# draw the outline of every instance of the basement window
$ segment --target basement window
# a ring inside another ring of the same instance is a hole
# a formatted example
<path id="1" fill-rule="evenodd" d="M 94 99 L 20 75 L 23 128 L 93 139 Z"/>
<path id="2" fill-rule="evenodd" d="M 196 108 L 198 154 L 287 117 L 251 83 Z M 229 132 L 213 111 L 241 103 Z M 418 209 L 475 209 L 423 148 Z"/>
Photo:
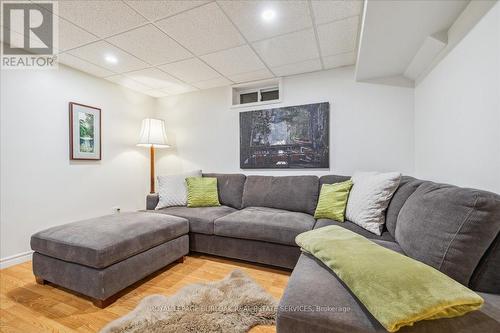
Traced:
<path id="1" fill-rule="evenodd" d="M 239 94 L 240 98 L 240 100 L 239 104 L 241 104 L 254 103 L 259 101 L 258 98 L 258 92 L 253 92 L 254 91 L 250 92 L 242 93 Z"/>
<path id="2" fill-rule="evenodd" d="M 260 90 L 261 100 L 262 101 L 267 101 L 278 100 L 279 98 L 279 88 L 277 87 L 273 88 L 264 89 Z"/>
<path id="3" fill-rule="evenodd" d="M 281 86 L 281 79 L 272 79 L 263 81 L 239 84 L 232 87 L 232 107 L 239 107 L 254 106 L 281 102 L 282 93 Z"/>

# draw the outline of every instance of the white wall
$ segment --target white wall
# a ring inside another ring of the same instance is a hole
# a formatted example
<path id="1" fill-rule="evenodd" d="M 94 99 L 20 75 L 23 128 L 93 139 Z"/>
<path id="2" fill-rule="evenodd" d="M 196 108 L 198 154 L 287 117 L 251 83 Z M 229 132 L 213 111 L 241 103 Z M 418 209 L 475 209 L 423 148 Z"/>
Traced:
<path id="1" fill-rule="evenodd" d="M 144 207 L 145 194 L 148 193 L 149 161 L 147 150 L 135 146 L 142 118 L 152 115 L 155 103 L 154 99 L 134 92 L 109 82 L 60 65 L 60 70 L 35 71 L 31 70 L 2 70 L 1 75 L 1 235 L 0 259 L 29 251 L 30 235 L 39 230 L 72 221 L 111 213 L 113 206 L 120 206 L 124 210 L 136 210 Z M 102 108 L 102 160 L 89 162 L 69 161 L 69 151 L 68 104 L 70 100 Z M 9 264 L 3 260 L 2 265 Z"/>
<path id="2" fill-rule="evenodd" d="M 0 186 L 1 205 L 0 242 L 0 266 L 17 261 L 4 259 L 29 251 L 29 237 L 36 231 L 72 221 L 111 213 L 112 206 L 120 206 L 123 211 L 144 208 L 144 196 L 148 191 L 149 160 L 146 149 L 135 147 L 141 119 L 154 114 L 166 120 L 173 149 L 157 151 L 158 175 L 200 168 L 207 172 L 234 172 L 274 174 L 351 174 L 357 170 L 397 170 L 417 177 L 500 192 L 500 4 L 497 3 L 461 42 L 413 89 L 355 82 L 353 66 L 284 78 L 284 101 L 264 108 L 330 101 L 330 170 L 273 170 L 251 171 L 239 169 L 239 112 L 249 109 L 230 109 L 230 88 L 224 87 L 155 100 L 111 83 L 62 66 L 58 71 L 1 71 L 1 102 L 0 127 L 1 131 Z M 99 162 L 70 162 L 68 155 L 68 105 L 72 101 L 102 107 L 103 142 L 103 159 Z"/>
<path id="3" fill-rule="evenodd" d="M 230 88 L 224 87 L 159 99 L 157 116 L 166 119 L 169 138 L 175 146 L 173 150 L 159 152 L 158 173 L 170 173 L 198 168 L 208 172 L 234 172 L 276 174 L 298 174 L 313 173 L 318 174 L 332 172 L 339 174 L 351 174 L 356 170 L 398 170 L 406 174 L 413 174 L 413 156 L 413 89 L 354 82 L 354 67 L 344 67 L 339 69 L 293 76 L 284 79 L 284 102 L 264 107 L 288 106 L 329 101 L 330 105 L 330 170 L 275 170 L 251 171 L 239 169 L 239 113 L 243 109 L 230 109 Z"/>
<path id="4" fill-rule="evenodd" d="M 498 2 L 468 34 L 433 70 L 415 89 L 415 165 L 416 177 L 451 183 L 458 185 L 485 189 L 500 193 L 500 6 Z"/>

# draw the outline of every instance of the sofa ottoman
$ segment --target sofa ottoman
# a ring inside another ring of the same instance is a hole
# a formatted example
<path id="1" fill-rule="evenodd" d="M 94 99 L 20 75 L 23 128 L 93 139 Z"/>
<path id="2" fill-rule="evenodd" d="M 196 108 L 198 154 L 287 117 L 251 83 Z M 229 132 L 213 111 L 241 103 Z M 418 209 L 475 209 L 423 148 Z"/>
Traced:
<path id="1" fill-rule="evenodd" d="M 33 271 L 38 283 L 48 281 L 92 298 L 95 305 L 102 308 L 108 305 L 116 299 L 115 294 L 152 273 L 175 261 L 182 261 L 184 255 L 189 252 L 188 221 L 183 218 L 159 214 L 134 212 L 110 215 L 54 227 L 34 234 L 31 238 L 31 247 L 33 251 Z"/>

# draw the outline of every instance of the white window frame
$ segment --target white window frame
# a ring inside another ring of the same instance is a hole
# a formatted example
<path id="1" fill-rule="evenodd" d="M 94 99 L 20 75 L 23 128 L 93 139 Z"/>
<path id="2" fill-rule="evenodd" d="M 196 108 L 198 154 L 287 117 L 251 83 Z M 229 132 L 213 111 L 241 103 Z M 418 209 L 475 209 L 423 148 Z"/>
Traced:
<path id="1" fill-rule="evenodd" d="M 237 99 L 239 103 L 241 100 L 241 95 L 257 92 L 257 102 L 250 103 L 238 104 L 236 105 L 246 105 L 255 103 L 259 102 L 261 98 L 260 94 L 260 90 L 257 88 L 253 88 L 255 89 L 250 89 L 238 91 L 236 93 Z"/>
<path id="2" fill-rule="evenodd" d="M 231 94 L 232 99 L 231 108 L 237 108 L 252 107 L 264 105 L 271 104 L 281 103 L 283 98 L 282 79 L 280 78 L 275 79 L 253 82 L 234 85 L 231 88 Z M 279 98 L 274 100 L 265 101 L 261 101 L 261 91 L 272 90 L 278 89 Z M 239 104 L 241 94 L 254 93 L 252 92 L 257 92 L 258 96 L 258 102 Z"/>

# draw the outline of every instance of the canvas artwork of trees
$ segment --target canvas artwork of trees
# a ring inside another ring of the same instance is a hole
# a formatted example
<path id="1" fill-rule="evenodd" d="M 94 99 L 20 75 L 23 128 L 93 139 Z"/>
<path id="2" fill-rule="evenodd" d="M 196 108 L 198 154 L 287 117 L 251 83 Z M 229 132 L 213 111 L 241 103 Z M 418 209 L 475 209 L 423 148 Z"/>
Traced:
<path id="1" fill-rule="evenodd" d="M 240 168 L 245 169 L 268 168 L 329 168 L 329 103 L 312 104 L 246 112 L 240 113 Z"/>

